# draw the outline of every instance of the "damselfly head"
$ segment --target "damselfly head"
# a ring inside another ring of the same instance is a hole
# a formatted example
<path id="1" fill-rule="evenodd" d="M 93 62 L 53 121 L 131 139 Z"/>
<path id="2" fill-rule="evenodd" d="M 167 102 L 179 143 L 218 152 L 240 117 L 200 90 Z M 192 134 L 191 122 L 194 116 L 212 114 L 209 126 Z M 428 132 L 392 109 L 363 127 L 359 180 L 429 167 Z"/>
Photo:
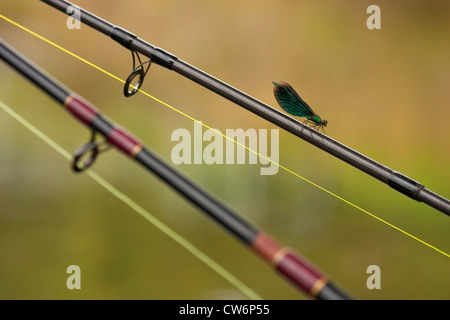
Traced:
<path id="1" fill-rule="evenodd" d="M 322 123 L 323 126 L 327 126 L 328 121 L 327 120 L 323 120 Z"/>

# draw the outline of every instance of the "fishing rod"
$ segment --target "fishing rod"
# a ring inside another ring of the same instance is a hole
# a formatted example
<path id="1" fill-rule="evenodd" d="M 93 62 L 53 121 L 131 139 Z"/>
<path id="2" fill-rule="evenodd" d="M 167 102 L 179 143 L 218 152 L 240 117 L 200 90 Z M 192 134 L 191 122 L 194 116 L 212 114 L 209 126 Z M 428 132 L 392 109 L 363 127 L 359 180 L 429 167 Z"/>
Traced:
<path id="1" fill-rule="evenodd" d="M 112 146 L 136 161 L 177 191 L 196 206 L 230 232 L 242 242 L 270 264 L 289 281 L 296 287 L 311 297 L 322 300 L 349 300 L 349 296 L 332 283 L 326 275 L 310 262 L 292 249 L 285 247 L 278 243 L 266 233 L 256 228 L 239 216 L 225 205 L 170 166 L 149 149 L 142 144 L 138 138 L 105 117 L 90 103 L 75 93 L 64 87 L 41 70 L 33 63 L 29 61 L 0 39 L 0 58 L 44 91 L 60 104 L 72 115 L 92 131 L 91 140 L 76 151 L 71 165 L 74 171 L 81 172 L 92 166 L 98 155 Z M 104 141 L 96 141 L 96 135 L 104 136 Z"/>
<path id="2" fill-rule="evenodd" d="M 231 101 L 298 137 L 329 153 L 386 184 L 405 195 L 419 202 L 423 202 L 447 215 L 450 215 L 450 201 L 426 188 L 420 183 L 399 172 L 393 170 L 377 162 L 316 130 L 312 130 L 306 125 L 277 110 L 220 80 L 185 62 L 174 55 L 164 50 L 146 42 L 130 32 L 98 17 L 87 11 L 65 0 L 40 0 L 67 14 L 75 8 L 79 12 L 74 17 L 98 31 L 110 37 L 132 52 L 133 62 L 133 69 L 125 82 L 124 91 L 125 96 L 129 97 L 136 93 L 142 84 L 151 64 L 154 63 L 168 69 L 176 72 Z M 142 62 L 138 53 L 145 55 L 150 60 Z M 137 83 L 132 87 L 131 83 L 137 79 Z"/>

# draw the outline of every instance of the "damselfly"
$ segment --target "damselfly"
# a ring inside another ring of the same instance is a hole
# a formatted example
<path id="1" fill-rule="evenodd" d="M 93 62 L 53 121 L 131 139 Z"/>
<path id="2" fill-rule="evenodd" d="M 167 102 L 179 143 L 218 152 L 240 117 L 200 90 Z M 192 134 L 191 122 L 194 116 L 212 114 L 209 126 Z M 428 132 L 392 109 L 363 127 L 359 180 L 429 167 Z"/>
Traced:
<path id="1" fill-rule="evenodd" d="M 322 120 L 309 106 L 288 83 L 284 82 L 273 82 L 274 86 L 274 95 L 278 103 L 284 111 L 292 115 L 300 117 L 306 117 L 305 123 L 312 124 L 312 127 L 324 130 L 323 127 L 327 125 L 327 120 Z"/>

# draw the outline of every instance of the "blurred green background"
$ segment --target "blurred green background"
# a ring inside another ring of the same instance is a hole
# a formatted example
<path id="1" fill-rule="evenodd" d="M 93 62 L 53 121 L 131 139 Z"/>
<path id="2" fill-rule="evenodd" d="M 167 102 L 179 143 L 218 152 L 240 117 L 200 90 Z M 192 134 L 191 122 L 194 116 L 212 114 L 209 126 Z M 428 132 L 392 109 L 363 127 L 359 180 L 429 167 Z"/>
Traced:
<path id="1" fill-rule="evenodd" d="M 328 123 L 327 135 L 389 167 L 410 176 L 444 197 L 450 197 L 450 131 L 449 120 L 450 48 L 450 1 L 226 1 L 127 1 L 73 1 L 84 8 L 276 108 L 271 81 L 288 81 Z M 85 175 L 74 175 L 67 161 L 0 109 L 0 299 L 246 299 L 245 295 Z M 272 176 L 260 176 L 260 165 L 202 165 L 177 165 L 180 170 L 223 200 L 247 219 L 283 243 L 302 253 L 359 299 L 450 299 L 449 258 L 285 171 Z M 220 264 L 265 299 L 306 299 L 246 248 L 164 184 L 115 150 L 101 156 L 93 169 Z M 123 97 L 122 84 L 0 18 L 0 36 L 71 89 L 89 99 L 110 118 L 132 131 L 168 162 L 175 143 L 169 138 L 176 128 L 193 129 L 193 121 L 140 93 L 130 98 Z M 450 252 L 449 218 L 425 204 L 412 201 L 382 183 L 280 129 L 280 164 L 446 253 Z M 67 16 L 39 1 L 11 1 L 2 1 L 0 13 L 125 80 L 131 70 L 131 54 L 112 40 L 82 24 L 80 31 L 66 28 Z M 275 126 L 181 76 L 153 64 L 144 83 L 143 90 L 212 127 L 220 129 L 271 129 Z M 89 138 L 88 130 L 74 120 L 53 101 L 4 64 L 0 65 L 0 99 L 72 153 Z M 66 268 L 73 264 L 81 267 L 81 290 L 66 289 Z M 373 3 L 381 7 L 381 30 L 368 30 L 366 8 Z M 366 268 L 375 264 L 381 268 L 381 290 L 368 290 Z"/>

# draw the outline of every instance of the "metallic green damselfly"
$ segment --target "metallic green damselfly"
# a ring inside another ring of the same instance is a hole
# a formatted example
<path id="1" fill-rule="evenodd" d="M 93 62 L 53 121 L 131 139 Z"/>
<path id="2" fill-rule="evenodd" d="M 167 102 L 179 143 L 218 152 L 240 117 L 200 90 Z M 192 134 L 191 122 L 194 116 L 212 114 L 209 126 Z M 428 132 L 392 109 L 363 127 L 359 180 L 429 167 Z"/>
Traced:
<path id="1" fill-rule="evenodd" d="M 292 115 L 300 117 L 306 117 L 304 123 L 308 124 L 312 124 L 312 127 L 324 130 L 323 127 L 327 125 L 328 121 L 326 120 L 322 120 L 311 108 L 298 94 L 288 83 L 284 82 L 273 82 L 274 86 L 274 95 L 278 103 L 284 111 Z"/>

